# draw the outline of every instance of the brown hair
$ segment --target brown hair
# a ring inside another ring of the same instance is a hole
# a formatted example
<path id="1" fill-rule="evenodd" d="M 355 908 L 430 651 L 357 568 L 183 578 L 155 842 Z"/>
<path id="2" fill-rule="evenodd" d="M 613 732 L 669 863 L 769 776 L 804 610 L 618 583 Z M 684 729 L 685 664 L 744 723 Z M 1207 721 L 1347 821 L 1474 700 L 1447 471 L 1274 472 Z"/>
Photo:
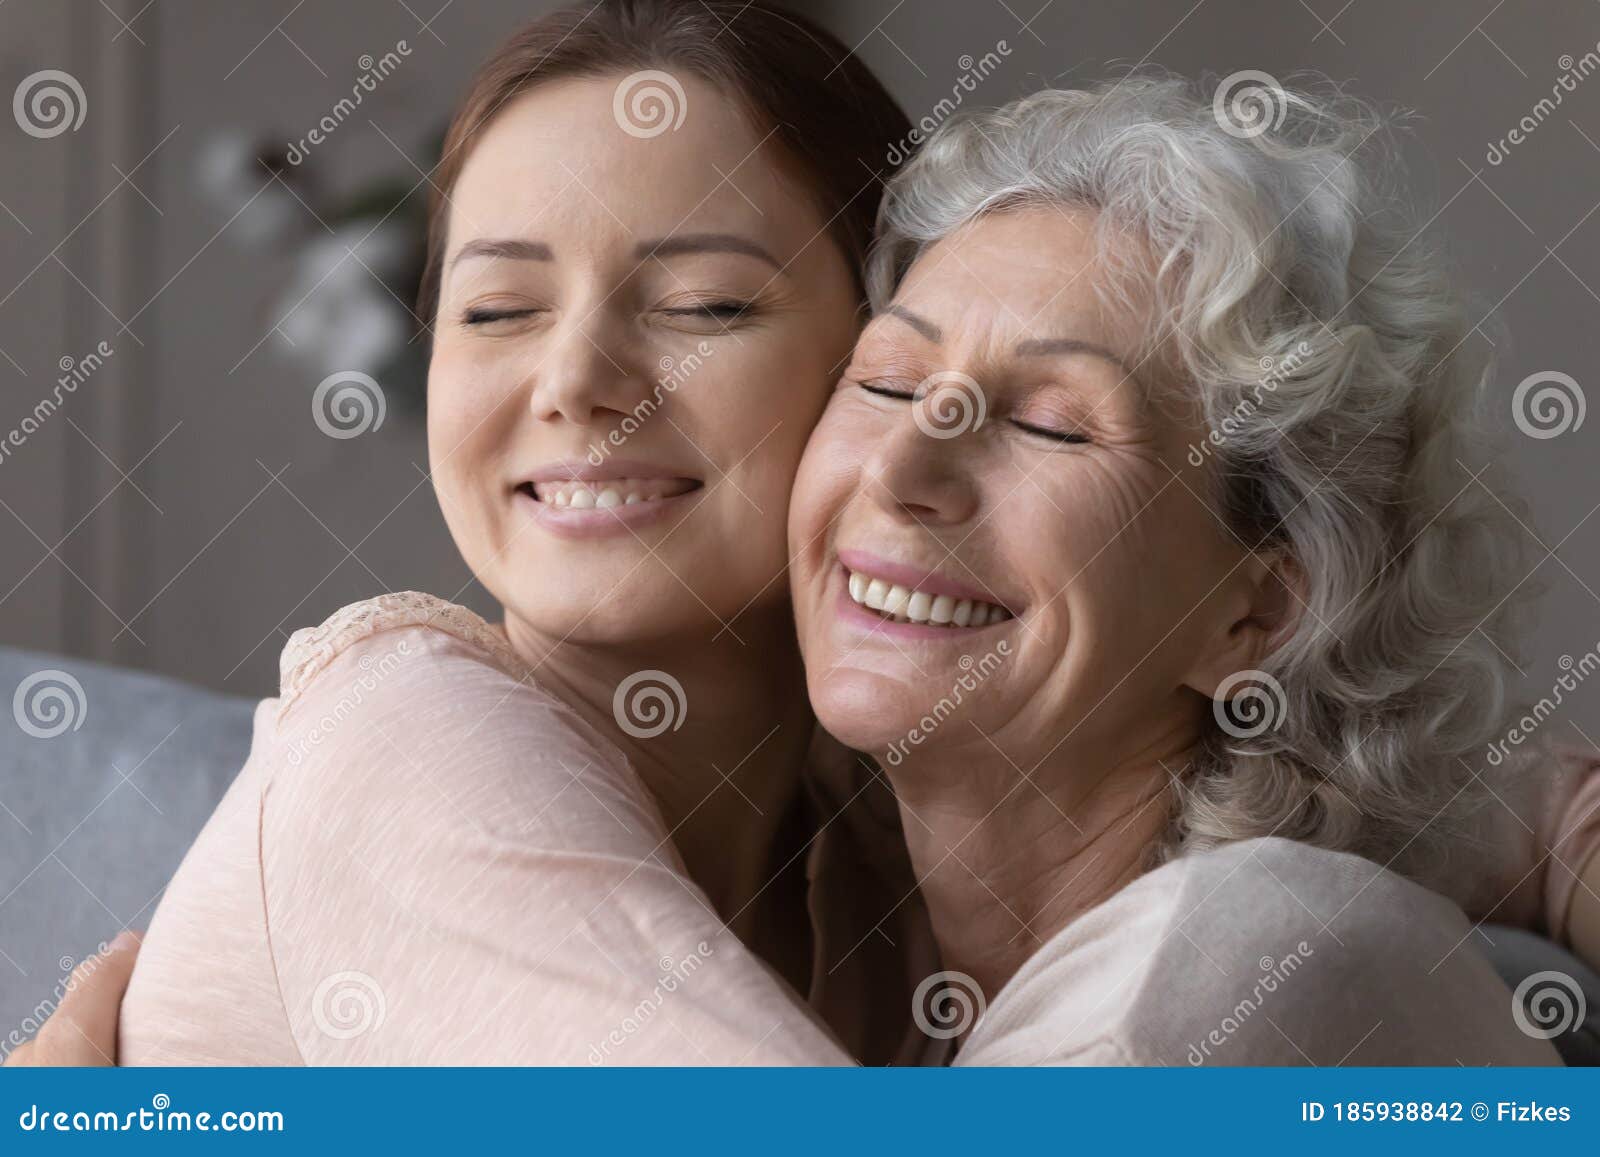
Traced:
<path id="1" fill-rule="evenodd" d="M 448 198 L 477 136 L 506 102 L 535 85 L 554 79 L 653 69 L 678 69 L 711 82 L 741 102 L 798 163 L 798 175 L 809 185 L 833 238 L 848 259 L 859 284 L 884 181 L 894 167 L 887 160 L 891 146 L 909 132 L 906 115 L 873 74 L 834 37 L 803 18 L 755 0 L 604 0 L 558 10 L 518 30 L 481 66 L 446 133 L 429 194 L 427 255 L 418 298 L 418 316 L 430 322 L 438 306 L 447 236 Z"/>

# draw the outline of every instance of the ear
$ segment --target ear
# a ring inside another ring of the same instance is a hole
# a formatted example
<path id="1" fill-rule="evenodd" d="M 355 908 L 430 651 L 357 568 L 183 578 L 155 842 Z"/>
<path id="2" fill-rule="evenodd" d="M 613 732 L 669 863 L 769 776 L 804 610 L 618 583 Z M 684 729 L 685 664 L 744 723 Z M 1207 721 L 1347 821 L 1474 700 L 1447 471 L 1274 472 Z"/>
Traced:
<path id="1" fill-rule="evenodd" d="M 1217 630 L 1209 644 L 1203 648 L 1184 683 L 1208 698 L 1214 698 L 1221 684 L 1240 671 L 1259 669 L 1268 657 L 1292 636 L 1304 611 L 1307 586 L 1304 571 L 1290 553 L 1280 552 L 1250 554 L 1231 578 L 1229 591 L 1223 595 Z"/>

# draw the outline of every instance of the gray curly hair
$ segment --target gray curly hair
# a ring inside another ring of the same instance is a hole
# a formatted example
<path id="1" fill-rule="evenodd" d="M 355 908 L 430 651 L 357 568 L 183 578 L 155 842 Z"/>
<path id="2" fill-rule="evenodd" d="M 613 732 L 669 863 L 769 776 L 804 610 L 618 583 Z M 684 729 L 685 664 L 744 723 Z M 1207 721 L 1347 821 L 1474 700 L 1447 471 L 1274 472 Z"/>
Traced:
<path id="1" fill-rule="evenodd" d="M 889 184 L 867 273 L 873 307 L 881 310 L 921 251 L 973 218 L 1019 205 L 1045 203 L 1092 209 L 1105 276 L 1095 288 L 1108 308 L 1137 316 L 1166 401 L 1198 406 L 1211 438 L 1190 454 L 1197 467 L 1207 460 L 1216 509 L 1247 548 L 1288 551 L 1304 574 L 1304 607 L 1294 631 L 1252 678 L 1282 694 L 1267 728 L 1215 725 L 1178 783 L 1168 838 L 1152 857 L 1274 834 L 1369 857 L 1467 902 L 1483 890 L 1481 849 L 1507 828 L 1500 801 L 1519 761 L 1491 770 L 1483 755 L 1514 713 L 1509 694 L 1531 571 L 1516 498 L 1496 498 L 1475 477 L 1492 448 L 1485 408 L 1491 368 L 1441 255 L 1407 213 L 1384 115 L 1321 80 L 1293 91 L 1260 74 L 1236 74 L 1215 88 L 1147 70 L 1081 90 L 1049 90 L 947 122 Z"/>

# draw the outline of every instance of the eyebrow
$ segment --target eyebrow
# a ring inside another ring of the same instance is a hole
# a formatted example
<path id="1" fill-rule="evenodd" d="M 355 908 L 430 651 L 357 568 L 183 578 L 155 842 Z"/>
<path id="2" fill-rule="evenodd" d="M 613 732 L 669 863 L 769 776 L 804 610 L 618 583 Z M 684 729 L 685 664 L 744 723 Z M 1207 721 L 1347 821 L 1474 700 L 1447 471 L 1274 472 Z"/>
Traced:
<path id="1" fill-rule="evenodd" d="M 1080 339 L 1067 337 L 1025 339 L 1016 345 L 1013 352 L 1019 356 L 1045 356 L 1080 353 L 1099 357 L 1116 365 L 1132 377 L 1133 371 L 1122 356 L 1101 345 Z M 890 305 L 884 310 L 885 314 L 894 317 L 908 325 L 920 335 L 931 342 L 940 342 L 943 337 L 942 330 L 937 325 L 900 305 Z"/>
<path id="2" fill-rule="evenodd" d="M 517 239 L 495 239 L 485 238 L 472 240 L 463 245 L 451 262 L 452 267 L 465 259 L 475 257 L 520 260 L 552 261 L 554 257 L 551 248 L 546 243 Z"/>
<path id="3" fill-rule="evenodd" d="M 940 328 L 926 319 L 901 306 L 892 304 L 884 310 L 886 315 L 895 317 L 909 326 L 928 341 L 937 342 L 942 340 L 942 332 Z"/>
<path id="4" fill-rule="evenodd" d="M 749 256 L 767 263 L 780 272 L 784 269 L 783 265 L 763 247 L 752 240 L 732 234 L 720 233 L 699 233 L 695 234 L 681 234 L 640 243 L 636 248 L 636 255 L 641 259 L 658 258 L 697 253 L 722 252 Z"/>
<path id="5" fill-rule="evenodd" d="M 1019 356 L 1044 356 L 1079 353 L 1096 356 L 1113 363 L 1132 376 L 1133 370 L 1120 355 L 1098 344 L 1074 338 L 1060 337 L 1056 338 L 1030 339 L 1018 343 L 1013 351 Z"/>

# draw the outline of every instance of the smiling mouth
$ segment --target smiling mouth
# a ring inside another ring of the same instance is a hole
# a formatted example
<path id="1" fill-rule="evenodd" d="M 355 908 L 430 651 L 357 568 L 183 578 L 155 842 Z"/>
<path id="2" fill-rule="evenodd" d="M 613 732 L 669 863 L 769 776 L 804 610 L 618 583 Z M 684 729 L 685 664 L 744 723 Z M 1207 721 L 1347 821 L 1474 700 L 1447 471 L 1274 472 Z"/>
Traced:
<path id="1" fill-rule="evenodd" d="M 578 509 L 609 509 L 623 506 L 656 503 L 692 492 L 703 485 L 698 481 L 686 478 L 616 478 L 601 480 L 587 480 L 524 482 L 517 489 L 535 501 L 553 508 Z"/>
<path id="2" fill-rule="evenodd" d="M 971 599 L 960 599 L 944 594 L 935 595 L 845 568 L 848 594 L 853 602 L 891 622 L 955 628 L 974 628 L 986 626 L 1013 618 L 1013 614 L 997 604 Z"/>

